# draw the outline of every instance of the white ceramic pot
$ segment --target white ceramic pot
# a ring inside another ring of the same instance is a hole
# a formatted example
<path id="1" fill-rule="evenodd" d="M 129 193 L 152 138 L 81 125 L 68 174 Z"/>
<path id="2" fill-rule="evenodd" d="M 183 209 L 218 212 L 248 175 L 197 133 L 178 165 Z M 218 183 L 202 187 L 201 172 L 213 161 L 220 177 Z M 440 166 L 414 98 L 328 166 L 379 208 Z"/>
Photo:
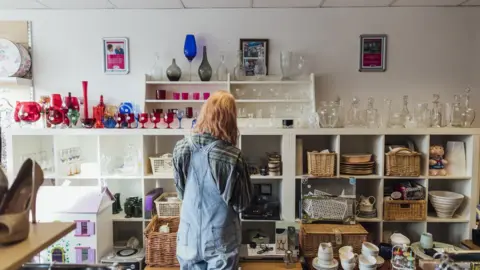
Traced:
<path id="1" fill-rule="evenodd" d="M 333 257 L 333 251 L 331 243 L 320 243 L 317 256 L 320 261 L 332 261 Z"/>
<path id="2" fill-rule="evenodd" d="M 353 247 L 351 246 L 344 246 L 340 248 L 339 249 L 339 254 L 345 253 L 348 252 L 353 252 Z"/>
<path id="3" fill-rule="evenodd" d="M 365 255 L 361 254 L 363 255 L 359 255 L 359 260 L 358 258 L 359 263 L 359 267 L 362 268 L 362 267 L 365 268 L 371 269 L 376 268 L 377 261 L 376 258 L 377 257 Z"/>
<path id="4" fill-rule="evenodd" d="M 445 154 L 446 152 L 445 159 L 449 162 L 446 166 L 447 174 L 454 176 L 466 176 L 466 161 L 465 146 L 464 142 L 460 141 L 448 141 L 446 145 Z"/>
<path id="5" fill-rule="evenodd" d="M 397 245 L 401 246 L 406 245 L 410 245 L 410 241 L 407 237 L 400 233 L 393 233 L 390 238 L 390 239 L 392 246 L 396 246 Z"/>
<path id="6" fill-rule="evenodd" d="M 355 263 L 347 263 L 341 262 L 341 267 L 342 265 L 343 270 L 351 270 L 355 269 L 356 265 Z"/>
<path id="7" fill-rule="evenodd" d="M 339 256 L 342 263 L 354 263 L 356 260 L 356 254 L 355 254 L 352 252 L 343 252 L 345 253 L 340 253 Z"/>
<path id="8" fill-rule="evenodd" d="M 374 244 L 369 242 L 364 242 L 362 245 L 362 254 L 366 256 L 378 256 L 379 252 L 379 248 Z"/>
<path id="9" fill-rule="evenodd" d="M 423 249 L 429 249 L 433 248 L 433 237 L 431 233 L 425 232 L 426 233 L 422 233 L 420 240 L 420 244 Z"/>

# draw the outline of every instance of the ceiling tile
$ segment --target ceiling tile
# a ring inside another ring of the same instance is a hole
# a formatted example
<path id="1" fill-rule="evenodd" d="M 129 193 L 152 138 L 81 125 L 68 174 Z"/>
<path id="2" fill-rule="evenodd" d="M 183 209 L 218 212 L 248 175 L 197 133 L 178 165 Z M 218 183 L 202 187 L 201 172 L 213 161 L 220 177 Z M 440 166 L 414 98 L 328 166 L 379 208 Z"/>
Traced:
<path id="1" fill-rule="evenodd" d="M 468 6 L 480 6 L 480 0 L 470 0 L 464 3 L 463 4 L 463 5 Z"/>
<path id="2" fill-rule="evenodd" d="M 464 0 L 398 0 L 391 6 L 454 6 L 459 5 L 464 2 L 466 1 Z"/>
<path id="3" fill-rule="evenodd" d="M 114 8 L 114 6 L 107 0 L 38 0 L 36 1 L 47 6 L 48 7 L 55 9 L 105 9 Z"/>
<path id="4" fill-rule="evenodd" d="M 39 3 L 38 3 L 34 0 L 0 0 L 0 9 L 30 9 L 45 8 L 45 6 Z"/>
<path id="5" fill-rule="evenodd" d="M 291 8 L 312 7 L 319 7 L 323 1 L 321 0 L 253 0 L 253 7 L 258 8 Z"/>
<path id="6" fill-rule="evenodd" d="M 247 8 L 251 7 L 251 0 L 182 0 L 183 4 L 184 4 L 185 8 Z"/>
<path id="7" fill-rule="evenodd" d="M 116 8 L 123 9 L 166 9 L 183 8 L 183 6 L 180 0 L 110 0 L 110 1 Z"/>
<path id="8" fill-rule="evenodd" d="M 392 0 L 326 0 L 322 6 L 323 7 L 373 7 L 384 6 L 388 6 L 394 1 Z"/>

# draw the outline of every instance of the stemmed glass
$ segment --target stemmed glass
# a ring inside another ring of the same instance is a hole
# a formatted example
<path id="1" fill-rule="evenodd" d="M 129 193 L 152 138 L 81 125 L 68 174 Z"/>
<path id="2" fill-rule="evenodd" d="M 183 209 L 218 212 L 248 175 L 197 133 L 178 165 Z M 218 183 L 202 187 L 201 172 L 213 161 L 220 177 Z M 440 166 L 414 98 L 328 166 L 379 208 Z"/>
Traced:
<path id="1" fill-rule="evenodd" d="M 133 113 L 129 113 L 131 114 L 127 114 L 125 117 L 126 121 L 128 124 L 128 128 L 132 128 L 132 125 L 131 125 L 134 121 L 135 123 L 136 118 L 135 120 L 135 114 Z"/>
<path id="2" fill-rule="evenodd" d="M 197 48 L 195 38 L 195 36 L 191 34 L 187 34 L 186 37 L 184 45 L 184 54 L 185 56 L 188 60 L 190 64 L 190 72 L 189 72 L 190 80 L 191 82 L 191 73 L 192 75 L 191 68 L 193 59 L 196 57 L 197 52 Z"/>
<path id="3" fill-rule="evenodd" d="M 118 128 L 122 128 L 122 123 L 124 122 L 125 118 L 125 116 L 123 114 L 119 113 L 118 113 L 115 118 L 116 121 L 118 125 Z"/>
<path id="4" fill-rule="evenodd" d="M 142 127 L 142 129 L 145 128 L 145 123 L 149 122 L 148 121 L 148 113 L 139 113 L 138 115 L 139 121 L 142 125 L 141 129 Z"/>
<path id="5" fill-rule="evenodd" d="M 150 120 L 154 125 L 154 129 L 157 129 L 157 124 L 160 123 L 161 119 L 161 115 L 162 114 L 154 112 L 156 113 L 151 113 L 150 116 Z"/>
<path id="6" fill-rule="evenodd" d="M 238 99 L 242 99 L 242 98 L 244 95 L 245 94 L 243 90 L 239 88 L 238 87 L 235 91 L 236 98 Z"/>
<path id="7" fill-rule="evenodd" d="M 165 123 L 167 123 L 167 129 L 171 129 L 170 124 L 173 122 L 175 113 L 171 112 L 167 112 L 169 113 L 165 114 L 164 121 L 165 119 Z"/>
<path id="8" fill-rule="evenodd" d="M 63 119 L 64 117 L 63 113 L 60 109 L 50 108 L 50 109 L 47 116 L 47 122 L 51 125 L 55 127 L 60 124 L 63 123 Z"/>
<path id="9" fill-rule="evenodd" d="M 177 110 L 176 112 L 176 116 L 179 122 L 179 126 L 178 129 L 182 129 L 181 122 L 184 116 L 185 112 L 182 110 Z"/>

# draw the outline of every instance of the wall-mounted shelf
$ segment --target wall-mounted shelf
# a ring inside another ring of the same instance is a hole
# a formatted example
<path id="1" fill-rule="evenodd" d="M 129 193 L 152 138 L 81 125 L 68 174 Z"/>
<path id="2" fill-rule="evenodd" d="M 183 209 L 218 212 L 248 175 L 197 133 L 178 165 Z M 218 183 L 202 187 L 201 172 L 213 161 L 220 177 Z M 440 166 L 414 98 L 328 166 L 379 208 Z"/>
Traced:
<path id="1" fill-rule="evenodd" d="M 31 87 L 32 85 L 32 81 L 31 79 L 12 77 L 0 77 L 0 88 L 3 87 Z"/>

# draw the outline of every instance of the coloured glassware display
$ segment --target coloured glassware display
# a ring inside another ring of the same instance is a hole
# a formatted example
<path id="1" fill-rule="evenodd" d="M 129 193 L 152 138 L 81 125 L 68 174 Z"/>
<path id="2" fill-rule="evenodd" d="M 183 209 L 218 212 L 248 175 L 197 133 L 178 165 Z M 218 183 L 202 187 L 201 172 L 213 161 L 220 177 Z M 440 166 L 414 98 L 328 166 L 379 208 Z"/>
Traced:
<path id="1" fill-rule="evenodd" d="M 189 75 L 189 79 L 191 82 L 191 76 L 192 72 L 191 67 L 193 59 L 196 57 L 197 53 L 197 47 L 196 43 L 195 36 L 191 34 L 187 34 L 186 37 L 184 45 L 184 54 L 185 56 L 188 60 L 190 64 Z"/>
<path id="2" fill-rule="evenodd" d="M 117 113 L 115 119 L 116 117 L 116 121 L 118 125 L 118 128 L 122 128 L 122 124 L 124 123 L 125 119 L 125 115 L 120 113 Z"/>
<path id="3" fill-rule="evenodd" d="M 126 114 L 125 117 L 126 121 L 128 125 L 128 128 L 132 128 L 132 123 L 134 123 L 136 119 L 135 118 L 135 114 L 133 113 L 128 113 L 130 114 Z"/>
<path id="4" fill-rule="evenodd" d="M 176 112 L 176 116 L 179 122 L 179 124 L 178 129 L 182 129 L 181 122 L 184 116 L 185 112 L 182 110 L 177 110 Z"/>
<path id="5" fill-rule="evenodd" d="M 167 112 L 169 113 L 166 113 L 164 119 L 166 124 L 167 122 L 167 129 L 171 129 L 170 125 L 174 120 L 175 113 L 171 112 Z"/>
<path id="6" fill-rule="evenodd" d="M 54 127 L 63 123 L 63 119 L 64 117 L 63 112 L 59 109 L 55 109 L 51 108 L 48 113 L 47 118 L 47 122 Z"/>
<path id="7" fill-rule="evenodd" d="M 39 103 L 32 101 L 29 101 L 25 102 L 21 102 L 19 103 L 20 105 L 18 113 L 18 117 L 21 122 L 21 123 L 26 124 L 24 123 L 30 124 L 35 122 L 39 120 L 41 116 L 41 111 L 42 109 Z"/>

